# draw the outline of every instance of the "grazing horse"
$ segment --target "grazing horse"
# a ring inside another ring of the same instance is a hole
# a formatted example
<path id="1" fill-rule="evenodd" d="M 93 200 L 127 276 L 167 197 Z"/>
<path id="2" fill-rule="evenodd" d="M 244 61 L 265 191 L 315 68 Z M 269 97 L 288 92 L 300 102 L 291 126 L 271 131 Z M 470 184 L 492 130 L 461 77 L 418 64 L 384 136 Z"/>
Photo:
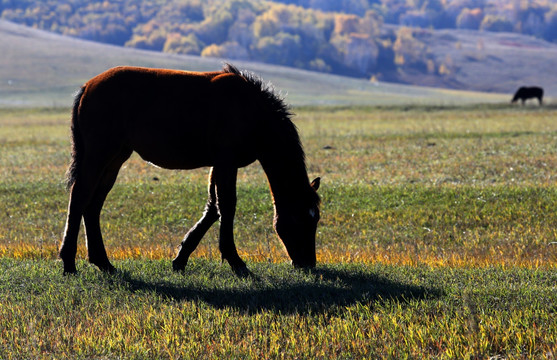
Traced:
<path id="1" fill-rule="evenodd" d="M 523 106 L 525 101 L 531 98 L 537 98 L 540 106 L 541 104 L 542 106 L 544 92 L 543 88 L 539 87 L 525 87 L 523 86 L 518 89 L 514 95 L 513 100 L 512 98 L 511 103 L 515 103 L 515 102 L 520 99 Z"/>
<path id="2" fill-rule="evenodd" d="M 238 255 L 233 238 L 233 220 L 235 215 L 237 169 L 258 160 L 266 173 L 273 200 L 275 214 L 273 225 L 295 267 L 314 267 L 316 263 L 315 242 L 316 229 L 319 218 L 319 177 L 310 183 L 308 178 L 303 147 L 287 106 L 276 94 L 257 77 L 226 64 L 221 72 L 189 72 L 173 70 L 130 67 L 113 68 L 89 80 L 80 90 L 75 98 L 71 119 L 72 157 L 67 174 L 68 187 L 70 194 L 65 230 L 59 253 L 64 265 L 64 273 L 76 273 L 75 261 L 80 223 L 84 218 L 89 261 L 108 273 L 115 271 L 108 258 L 102 239 L 99 217 L 104 202 L 116 179 L 120 168 L 135 150 L 147 162 L 169 169 L 191 169 L 211 166 L 208 189 L 208 200 L 202 217 L 187 233 L 173 262 L 173 270 L 184 270 L 189 257 L 211 225 L 220 220 L 219 247 L 223 260 L 227 260 L 234 272 L 240 275 L 249 273 L 244 262 Z"/>

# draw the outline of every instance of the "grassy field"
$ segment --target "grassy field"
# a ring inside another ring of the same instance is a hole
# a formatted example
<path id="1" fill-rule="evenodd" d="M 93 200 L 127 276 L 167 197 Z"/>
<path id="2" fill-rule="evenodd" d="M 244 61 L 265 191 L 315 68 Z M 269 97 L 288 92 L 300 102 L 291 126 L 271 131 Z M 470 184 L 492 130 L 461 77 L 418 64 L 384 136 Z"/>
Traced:
<path id="1" fill-rule="evenodd" d="M 78 276 L 63 277 L 55 255 L 63 228 L 68 194 L 64 191 L 63 177 L 69 158 L 69 109 L 0 109 L 0 359 L 41 358 L 383 358 L 465 358 L 554 359 L 557 354 L 557 177 L 557 107 L 512 107 L 504 105 L 424 106 L 295 108 L 296 119 L 307 153 L 310 176 L 322 176 L 322 217 L 317 236 L 318 268 L 309 272 L 296 271 L 287 264 L 288 259 L 272 228 L 272 207 L 264 175 L 258 163 L 240 170 L 238 190 L 239 202 L 235 228 L 238 250 L 256 276 L 239 280 L 219 259 L 216 228 L 209 232 L 183 275 L 171 272 L 170 261 L 184 233 L 200 217 L 205 201 L 207 169 L 179 173 L 150 166 L 135 156 L 126 163 L 103 211 L 102 223 L 107 249 L 120 273 L 108 277 L 86 263 L 84 237 L 80 235 Z"/>

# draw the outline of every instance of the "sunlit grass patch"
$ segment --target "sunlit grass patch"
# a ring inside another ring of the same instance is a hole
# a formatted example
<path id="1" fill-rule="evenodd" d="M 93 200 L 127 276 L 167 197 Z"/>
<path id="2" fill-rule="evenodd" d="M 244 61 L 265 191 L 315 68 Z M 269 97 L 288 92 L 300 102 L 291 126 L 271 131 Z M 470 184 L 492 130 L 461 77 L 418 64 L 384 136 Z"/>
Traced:
<path id="1" fill-rule="evenodd" d="M 492 268 L 480 269 L 450 269 L 419 266 L 357 265 L 340 264 L 321 266 L 310 272 L 302 272 L 285 265 L 259 263 L 254 265 L 255 278 L 237 279 L 227 268 L 214 261 L 194 260 L 184 275 L 169 271 L 165 262 L 141 260 L 118 261 L 119 275 L 107 276 L 91 268 L 83 268 L 78 276 L 63 277 L 50 261 L 20 261 L 0 259 L 0 355 L 4 358 L 32 357 L 37 358 L 65 357 L 80 358 L 125 356 L 129 358 L 186 358 L 195 357 L 218 358 L 233 356 L 248 358 L 360 358 L 364 357 L 385 358 L 414 357 L 461 358 L 499 356 L 507 358 L 552 358 L 557 334 L 553 314 L 557 300 L 554 288 L 556 280 L 554 271 Z"/>
<path id="2" fill-rule="evenodd" d="M 425 264 L 432 266 L 485 266 L 496 265 L 532 267 L 554 267 L 557 263 L 557 219 L 550 215 L 557 206 L 557 191 L 552 187 L 511 187 L 503 185 L 487 187 L 459 186 L 413 186 L 354 185 L 323 187 L 322 217 L 317 233 L 317 252 L 319 263 L 350 262 L 408 265 Z M 205 185 L 171 185 L 146 183 L 137 185 L 125 184 L 116 186 L 107 200 L 101 220 L 106 245 L 111 259 L 169 259 L 173 257 L 183 236 L 201 215 L 205 201 Z M 4 201 L 0 206 L 0 212 L 6 215 L 0 233 L 0 254 L 21 259 L 55 258 L 65 219 L 67 195 L 61 184 L 52 186 L 31 184 L 23 187 L 4 185 L 2 194 Z M 273 208 L 266 185 L 254 186 L 244 184 L 240 189 L 235 231 L 237 246 L 242 256 L 249 260 L 277 263 L 289 261 L 272 227 Z M 217 223 L 208 233 L 193 257 L 219 259 Z M 87 257 L 83 232 L 79 240 L 79 258 Z"/>

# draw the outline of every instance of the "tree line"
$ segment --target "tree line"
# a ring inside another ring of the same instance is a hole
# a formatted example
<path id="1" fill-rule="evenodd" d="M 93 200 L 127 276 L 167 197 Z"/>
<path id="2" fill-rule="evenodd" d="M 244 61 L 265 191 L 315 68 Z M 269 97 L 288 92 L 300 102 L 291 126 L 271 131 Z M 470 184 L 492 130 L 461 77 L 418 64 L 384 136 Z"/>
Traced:
<path id="1" fill-rule="evenodd" d="M 80 38 L 137 48 L 173 53 L 258 61 L 353 76 L 380 77 L 397 71 L 412 69 L 447 75 L 445 64 L 436 64 L 426 46 L 413 36 L 414 28 L 454 28 L 517 32 L 557 41 L 557 5 L 546 1 L 517 0 L 513 1 L 491 0 L 290 0 L 265 1 L 261 0 L 11 0 L 0 0 L 0 13 L 2 18 L 34 27 Z M 396 33 L 382 31 L 383 23 L 393 23 L 403 25 Z"/>

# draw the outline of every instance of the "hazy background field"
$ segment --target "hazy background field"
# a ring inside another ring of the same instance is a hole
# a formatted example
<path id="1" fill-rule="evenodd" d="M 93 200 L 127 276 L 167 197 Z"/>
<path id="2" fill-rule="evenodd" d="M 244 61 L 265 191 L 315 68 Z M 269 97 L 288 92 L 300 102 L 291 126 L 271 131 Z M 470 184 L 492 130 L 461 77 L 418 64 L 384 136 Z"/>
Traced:
<path id="1" fill-rule="evenodd" d="M 434 87 L 509 93 L 522 85 L 539 85 L 554 94 L 556 79 L 551 65 L 556 53 L 557 27 L 557 5 L 554 0 L 524 1 L 491 0 L 469 1 L 458 0 L 417 2 L 393 0 L 269 0 L 133 0 L 109 1 L 62 0 L 58 1 L 21 0 L 0 2 L 0 18 L 63 35 L 138 49 L 144 49 L 171 54 L 183 54 L 199 56 L 205 59 L 224 58 L 272 64 L 358 78 Z"/>
<path id="2" fill-rule="evenodd" d="M 121 65 L 130 65 L 173 68 L 202 71 L 220 69 L 224 60 L 180 55 L 172 55 L 100 44 L 66 37 L 29 28 L 0 20 L 0 98 L 0 106 L 69 106 L 76 89 L 91 77 L 111 67 Z M 325 74 L 265 64 L 234 61 L 233 63 L 244 69 L 255 72 L 274 84 L 278 91 L 282 91 L 286 96 L 287 101 L 293 105 L 341 105 L 435 104 L 440 105 L 486 102 L 509 102 L 512 94 L 491 94 L 400 85 Z"/>

